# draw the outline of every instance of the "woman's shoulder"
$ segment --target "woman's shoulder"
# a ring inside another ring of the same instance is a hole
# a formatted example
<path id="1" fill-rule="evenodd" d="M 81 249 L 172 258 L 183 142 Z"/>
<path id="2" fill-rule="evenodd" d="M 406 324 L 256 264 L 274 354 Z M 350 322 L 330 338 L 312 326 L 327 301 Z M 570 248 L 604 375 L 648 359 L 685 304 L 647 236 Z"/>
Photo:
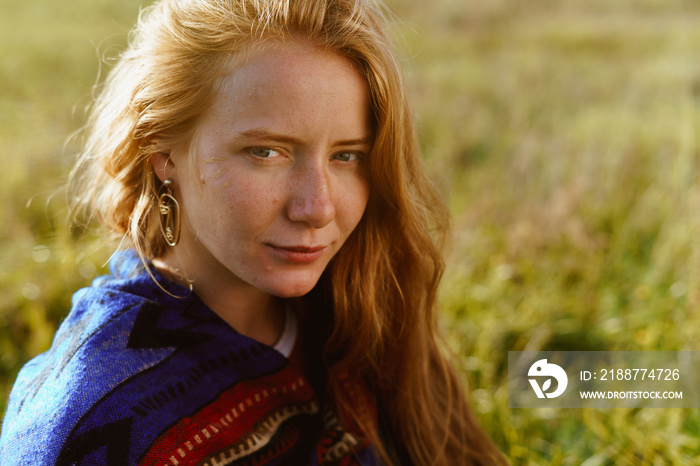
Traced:
<path id="1" fill-rule="evenodd" d="M 19 373 L 11 394 L 0 440 L 0 456 L 10 464 L 68 464 L 93 454 L 95 449 L 107 447 L 113 455 L 134 450 L 129 446 L 140 441 L 133 434 L 136 426 L 156 423 L 166 426 L 182 417 L 189 396 L 193 407 L 211 400 L 218 392 L 234 383 L 256 373 L 257 368 L 275 372 L 285 363 L 285 359 L 274 351 L 240 335 L 224 323 L 194 296 L 179 299 L 164 292 L 141 267 L 134 265 L 133 254 L 112 260 L 110 275 L 98 278 L 90 287 L 75 293 L 71 310 L 58 329 L 50 349 L 25 365 Z M 131 464 L 133 459 L 119 457 L 116 464 Z"/>
<path id="2" fill-rule="evenodd" d="M 114 267 L 109 276 L 96 280 L 91 287 L 76 293 L 71 312 L 61 325 L 50 350 L 29 362 L 21 371 L 12 392 L 0 440 L 0 456 L 5 464 L 109 464 L 120 465 L 151 464 L 213 464 L 238 458 L 260 463 L 293 464 L 321 463 L 343 457 L 347 464 L 371 464 L 374 452 L 355 437 L 344 432 L 335 424 L 323 426 L 330 418 L 327 404 L 320 400 L 307 379 L 288 359 L 272 348 L 239 334 L 210 310 L 195 296 L 176 298 L 163 292 L 141 268 L 126 272 Z M 129 270 L 133 264 L 122 263 Z"/>
<path id="3" fill-rule="evenodd" d="M 137 358 L 124 358 L 129 343 L 124 340 L 131 335 L 140 307 L 148 306 L 148 300 L 119 287 L 109 286 L 113 282 L 119 282 L 119 277 L 112 275 L 98 278 L 91 287 L 82 289 L 74 294 L 70 311 L 57 330 L 50 348 L 27 363 L 19 373 L 12 390 L 4 420 L 0 445 L 0 457 L 9 461 L 13 459 L 18 463 L 50 464 L 57 453 L 55 449 L 68 434 L 71 427 L 109 387 L 120 383 L 134 369 L 131 365 L 147 363 L 154 355 L 141 355 Z"/>

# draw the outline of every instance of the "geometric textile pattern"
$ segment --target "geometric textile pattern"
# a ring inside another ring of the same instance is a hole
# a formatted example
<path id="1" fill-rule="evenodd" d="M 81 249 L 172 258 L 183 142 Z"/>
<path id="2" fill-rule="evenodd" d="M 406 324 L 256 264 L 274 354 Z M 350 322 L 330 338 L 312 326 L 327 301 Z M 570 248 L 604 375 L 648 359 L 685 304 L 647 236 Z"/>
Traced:
<path id="1" fill-rule="evenodd" d="M 282 354 L 235 331 L 186 288 L 167 281 L 153 267 L 151 273 L 166 292 L 155 283 L 134 251 L 121 251 L 110 262 L 110 273 L 74 295 L 71 310 L 57 332 L 51 348 L 25 365 L 13 387 L 0 438 L 0 456 L 3 465 L 158 465 L 272 465 L 379 464 L 373 449 L 363 439 L 340 426 L 335 412 L 320 400 L 304 374 Z"/>

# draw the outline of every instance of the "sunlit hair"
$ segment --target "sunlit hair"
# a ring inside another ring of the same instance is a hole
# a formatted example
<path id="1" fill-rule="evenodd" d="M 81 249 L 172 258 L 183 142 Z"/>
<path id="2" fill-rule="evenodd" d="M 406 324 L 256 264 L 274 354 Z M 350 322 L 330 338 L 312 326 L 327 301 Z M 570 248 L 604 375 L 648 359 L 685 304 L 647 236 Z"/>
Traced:
<path id="1" fill-rule="evenodd" d="M 96 216 L 101 223 L 128 241 L 145 260 L 160 257 L 167 247 L 159 230 L 156 203 L 161 184 L 150 166 L 151 153 L 188 152 L 195 134 L 197 120 L 210 103 L 223 77 L 241 60 L 265 44 L 302 39 L 346 56 L 364 76 L 369 88 L 376 137 L 367 170 L 370 181 L 370 200 L 362 221 L 323 274 L 314 295 L 327 297 L 327 309 L 333 310 L 330 332 L 323 351 L 330 365 L 328 393 L 374 445 L 387 464 L 399 464 L 407 455 L 415 464 L 491 464 L 505 462 L 478 425 L 466 401 L 463 384 L 440 348 L 436 319 L 436 292 L 443 268 L 441 248 L 450 223 L 447 212 L 426 175 L 415 140 L 399 63 L 387 38 L 382 7 L 363 0 L 164 0 L 143 12 L 127 48 L 112 71 L 93 108 L 85 147 L 73 175 L 76 212 Z M 374 395 L 383 422 L 381 436 L 376 424 L 354 405 L 341 385 L 342 373 L 363 381 Z"/>

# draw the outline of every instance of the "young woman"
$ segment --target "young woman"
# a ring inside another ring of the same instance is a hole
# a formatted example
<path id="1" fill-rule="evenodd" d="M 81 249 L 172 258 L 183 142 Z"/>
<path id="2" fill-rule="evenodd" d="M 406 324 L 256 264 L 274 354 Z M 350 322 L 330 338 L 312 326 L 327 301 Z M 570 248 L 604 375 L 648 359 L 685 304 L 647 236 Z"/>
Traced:
<path id="1" fill-rule="evenodd" d="M 398 62 L 386 37 L 379 10 L 362 0 L 162 0 L 142 14 L 130 44 L 110 76 L 93 110 L 87 142 L 75 172 L 76 202 L 131 245 L 110 260 L 110 273 L 74 295 L 73 308 L 62 324 L 49 351 L 28 363 L 17 378 L 3 426 L 0 453 L 4 464 L 110 465 L 337 464 L 495 464 L 505 462 L 474 420 L 458 376 L 442 354 L 436 335 L 436 292 L 442 269 L 440 246 L 448 224 L 447 214 L 421 166 Z"/>

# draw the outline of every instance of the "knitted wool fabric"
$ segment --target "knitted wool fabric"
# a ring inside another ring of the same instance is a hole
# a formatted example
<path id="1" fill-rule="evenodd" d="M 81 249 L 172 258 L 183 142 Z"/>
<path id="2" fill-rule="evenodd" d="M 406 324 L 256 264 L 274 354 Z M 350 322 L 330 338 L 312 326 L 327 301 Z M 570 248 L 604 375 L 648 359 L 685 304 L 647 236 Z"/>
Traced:
<path id="1" fill-rule="evenodd" d="M 58 330 L 50 350 L 24 365 L 13 388 L 0 437 L 0 462 L 4 465 L 216 465 L 271 464 L 288 465 L 357 464 L 370 465 L 379 463 L 373 450 L 364 440 L 341 427 L 333 411 L 320 401 L 306 377 L 278 351 L 237 333 L 190 291 L 168 282 L 154 270 L 156 279 L 181 300 L 164 293 L 152 280 L 134 251 L 123 251 L 110 260 L 111 275 L 97 278 L 90 287 L 74 294 L 72 310 Z"/>

